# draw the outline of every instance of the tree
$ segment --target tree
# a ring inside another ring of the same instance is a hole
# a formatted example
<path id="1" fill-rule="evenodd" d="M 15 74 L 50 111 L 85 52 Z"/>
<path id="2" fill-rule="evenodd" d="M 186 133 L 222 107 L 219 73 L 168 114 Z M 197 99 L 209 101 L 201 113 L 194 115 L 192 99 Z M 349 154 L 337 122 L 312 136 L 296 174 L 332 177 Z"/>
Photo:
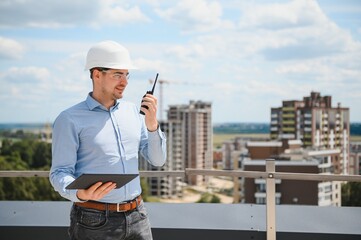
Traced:
<path id="1" fill-rule="evenodd" d="M 0 158 L 0 170 L 28 170 L 32 168 L 36 168 L 40 170 L 47 170 L 50 168 L 51 156 L 51 144 L 33 140 L 22 140 L 14 143 L 9 140 L 3 140 Z M 55 192 L 50 183 L 48 178 L 42 178 L 34 177 L 30 178 L 10 177 L 5 178 L 0 178 L 0 200 L 28 200 L 32 201 L 37 200 L 64 200 L 57 192 Z"/>
<path id="2" fill-rule="evenodd" d="M 146 178 L 145 179 L 144 177 L 140 179 L 141 186 L 142 192 L 141 197 L 142 195 L 143 200 L 146 202 L 148 200 L 149 192 L 149 186 L 148 186 Z"/>
<path id="3" fill-rule="evenodd" d="M 1 155 L 6 156 L 6 155 L 10 155 L 11 153 L 11 149 L 12 141 L 9 139 L 3 139 L 2 141 L 2 145 L 0 150 Z"/>
<path id="4" fill-rule="evenodd" d="M 11 146 L 11 152 L 16 152 L 20 153 L 21 159 L 25 162 L 30 166 L 32 166 L 33 155 L 34 147 L 35 143 L 34 140 L 24 140 L 16 142 Z"/>
<path id="5" fill-rule="evenodd" d="M 219 197 L 214 194 L 207 193 L 203 193 L 201 196 L 201 198 L 196 202 L 199 203 L 219 203 L 221 202 Z"/>
<path id="6" fill-rule="evenodd" d="M 21 157 L 19 152 L 12 152 L 11 155 L 1 157 L 0 164 L 0 169 L 3 170 L 27 170 L 28 168 L 28 166 L 26 162 L 22 161 Z"/>
<path id="7" fill-rule="evenodd" d="M 342 186 L 342 206 L 361 206 L 361 182 L 349 182 L 343 185 Z"/>
<path id="8" fill-rule="evenodd" d="M 44 142 L 37 142 L 34 146 L 34 153 L 32 157 L 32 166 L 33 168 L 37 168 L 46 166 L 50 166 L 51 162 L 51 144 Z"/>
<path id="9" fill-rule="evenodd" d="M 34 194 L 35 199 L 33 200 L 42 201 L 58 201 L 63 200 L 65 199 L 61 197 L 60 194 L 55 191 L 51 185 L 48 178 L 31 178 L 28 180 L 31 180 L 36 187 Z"/>

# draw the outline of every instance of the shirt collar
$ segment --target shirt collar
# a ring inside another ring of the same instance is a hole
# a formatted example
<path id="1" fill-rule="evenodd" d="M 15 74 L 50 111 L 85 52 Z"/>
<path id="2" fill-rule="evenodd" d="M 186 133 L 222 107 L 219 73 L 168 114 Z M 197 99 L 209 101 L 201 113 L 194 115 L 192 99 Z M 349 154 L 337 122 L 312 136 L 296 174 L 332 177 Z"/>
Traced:
<path id="1" fill-rule="evenodd" d="M 87 97 L 86 100 L 86 102 L 89 108 L 89 110 L 93 110 L 97 107 L 101 106 L 101 104 L 92 97 L 92 92 L 90 92 Z"/>
<path id="2" fill-rule="evenodd" d="M 91 110 L 91 111 L 98 107 L 103 108 L 104 108 L 101 104 L 92 97 L 92 92 L 90 92 L 87 97 L 86 99 L 86 103 L 88 106 L 89 110 Z M 110 108 L 113 109 L 117 109 L 119 104 L 119 101 L 116 101 L 116 104 L 112 107 Z"/>

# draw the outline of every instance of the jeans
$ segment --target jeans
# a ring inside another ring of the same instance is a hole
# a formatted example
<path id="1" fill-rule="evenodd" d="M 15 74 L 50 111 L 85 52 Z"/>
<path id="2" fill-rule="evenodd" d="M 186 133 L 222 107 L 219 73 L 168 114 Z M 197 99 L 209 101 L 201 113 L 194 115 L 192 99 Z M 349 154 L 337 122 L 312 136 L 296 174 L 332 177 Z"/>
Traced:
<path id="1" fill-rule="evenodd" d="M 71 223 L 70 224 L 69 233 L 70 239 L 75 240 L 111 240 L 115 239 L 120 240 L 152 240 L 152 234 L 146 210 L 143 202 L 134 210 L 126 212 L 102 211 L 93 209 L 78 207 L 80 206 L 73 205 L 70 216 Z"/>

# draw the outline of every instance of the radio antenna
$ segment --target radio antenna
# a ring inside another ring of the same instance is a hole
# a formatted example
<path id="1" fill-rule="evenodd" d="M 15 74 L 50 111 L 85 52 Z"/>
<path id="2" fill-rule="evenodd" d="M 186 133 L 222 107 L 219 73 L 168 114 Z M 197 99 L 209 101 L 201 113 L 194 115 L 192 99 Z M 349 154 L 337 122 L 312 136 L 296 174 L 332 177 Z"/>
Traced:
<path id="1" fill-rule="evenodd" d="M 156 76 L 153 86 L 151 92 L 152 95 L 154 92 L 158 77 L 159 73 L 157 73 Z"/>

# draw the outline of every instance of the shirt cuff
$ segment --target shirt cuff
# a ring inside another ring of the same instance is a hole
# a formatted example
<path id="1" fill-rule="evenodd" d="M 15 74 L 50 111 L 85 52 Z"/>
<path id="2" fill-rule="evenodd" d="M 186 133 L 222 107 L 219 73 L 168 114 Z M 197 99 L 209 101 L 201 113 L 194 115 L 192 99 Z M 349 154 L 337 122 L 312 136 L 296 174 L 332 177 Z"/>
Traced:
<path id="1" fill-rule="evenodd" d="M 148 131 L 148 136 L 149 140 L 157 139 L 159 137 L 164 140 L 166 138 L 164 133 L 161 130 L 159 126 L 159 124 L 157 130 L 150 132 L 152 131 Z"/>
<path id="2" fill-rule="evenodd" d="M 87 201 L 80 200 L 77 196 L 77 191 L 79 190 L 75 189 L 73 190 L 69 190 L 70 200 L 73 202 L 85 202 Z"/>
<path id="3" fill-rule="evenodd" d="M 150 131 L 147 127 L 147 129 L 149 133 L 156 132 L 157 132 L 158 129 L 159 131 L 160 126 L 159 128 L 159 123 L 157 126 L 157 129 L 153 131 Z"/>

